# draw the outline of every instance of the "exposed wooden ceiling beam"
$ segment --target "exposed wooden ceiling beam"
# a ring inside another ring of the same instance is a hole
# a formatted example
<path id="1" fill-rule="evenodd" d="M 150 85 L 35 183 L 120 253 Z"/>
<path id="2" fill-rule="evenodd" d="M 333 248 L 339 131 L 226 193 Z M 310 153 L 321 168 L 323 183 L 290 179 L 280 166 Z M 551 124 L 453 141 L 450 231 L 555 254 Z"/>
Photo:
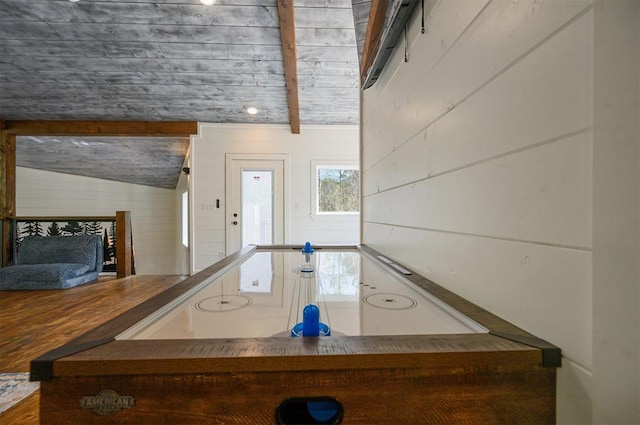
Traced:
<path id="1" fill-rule="evenodd" d="M 294 0 L 278 0 L 278 9 L 282 47 L 284 62 L 285 75 L 289 112 L 290 127 L 293 134 L 300 134 L 300 128 L 297 69 L 296 39 L 295 34 L 295 25 Z"/>
<path id="2" fill-rule="evenodd" d="M 191 121 L 103 121 L 38 121 L 34 120 L 14 121 L 7 120 L 5 124 L 6 132 L 16 135 L 41 136 L 130 136 L 184 137 L 197 133 L 197 121 Z"/>
<path id="3" fill-rule="evenodd" d="M 368 21 L 366 33 L 360 66 L 360 70 L 361 82 L 364 83 L 368 71 L 372 65 L 378 49 L 387 11 L 387 0 L 372 0 Z"/>

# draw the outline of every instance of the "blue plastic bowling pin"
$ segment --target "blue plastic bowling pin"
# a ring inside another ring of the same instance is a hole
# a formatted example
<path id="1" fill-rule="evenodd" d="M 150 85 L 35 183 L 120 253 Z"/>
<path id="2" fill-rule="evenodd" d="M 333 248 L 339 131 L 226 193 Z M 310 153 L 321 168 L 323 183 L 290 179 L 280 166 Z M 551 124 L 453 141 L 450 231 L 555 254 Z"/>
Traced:
<path id="1" fill-rule="evenodd" d="M 313 265 L 311 263 L 311 255 L 313 254 L 314 250 L 311 246 L 310 242 L 306 242 L 302 251 L 303 254 L 305 259 L 304 262 L 303 266 L 301 268 L 301 272 L 306 273 L 310 273 L 314 271 Z"/>
<path id="2" fill-rule="evenodd" d="M 303 312 L 303 328 L 302 333 L 303 337 L 315 337 L 319 336 L 320 330 L 320 323 L 319 318 L 320 314 L 319 309 L 315 304 L 309 304 L 304 307 Z"/>

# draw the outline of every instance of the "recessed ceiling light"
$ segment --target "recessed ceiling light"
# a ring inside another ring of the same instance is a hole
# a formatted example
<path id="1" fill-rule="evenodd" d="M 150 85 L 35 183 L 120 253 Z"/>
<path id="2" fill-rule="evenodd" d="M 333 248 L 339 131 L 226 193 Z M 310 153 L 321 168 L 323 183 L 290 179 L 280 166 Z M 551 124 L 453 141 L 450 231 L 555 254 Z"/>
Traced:
<path id="1" fill-rule="evenodd" d="M 213 5 L 216 1 L 217 0 L 199 0 L 205 5 Z"/>
<path id="2" fill-rule="evenodd" d="M 258 109 L 255 107 L 251 106 L 246 108 L 246 112 L 251 115 L 254 115 L 258 113 Z"/>

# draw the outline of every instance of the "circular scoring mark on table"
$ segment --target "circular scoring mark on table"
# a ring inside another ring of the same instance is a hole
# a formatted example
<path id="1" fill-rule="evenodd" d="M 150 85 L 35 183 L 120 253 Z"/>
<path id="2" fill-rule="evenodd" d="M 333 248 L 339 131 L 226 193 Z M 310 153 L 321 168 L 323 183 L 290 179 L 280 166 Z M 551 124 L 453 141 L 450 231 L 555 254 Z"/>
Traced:
<path id="1" fill-rule="evenodd" d="M 240 295 L 223 295 L 219 296 L 216 296 L 205 298 L 197 302 L 195 306 L 198 310 L 206 312 L 225 312 L 237 310 L 248 306 L 252 303 L 252 299 L 248 297 Z"/>
<path id="2" fill-rule="evenodd" d="M 377 308 L 393 310 L 405 310 L 413 308 L 417 305 L 417 301 L 414 299 L 400 294 L 378 293 L 379 294 L 374 294 L 364 297 L 363 301 L 367 304 Z"/>

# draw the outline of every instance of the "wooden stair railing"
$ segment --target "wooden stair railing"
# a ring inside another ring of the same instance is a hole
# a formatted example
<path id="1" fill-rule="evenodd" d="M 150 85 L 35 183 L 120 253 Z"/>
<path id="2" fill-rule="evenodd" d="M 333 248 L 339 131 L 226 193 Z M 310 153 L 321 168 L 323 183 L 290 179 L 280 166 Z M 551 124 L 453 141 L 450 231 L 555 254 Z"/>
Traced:
<path id="1" fill-rule="evenodd" d="M 71 221 L 82 222 L 115 222 L 116 232 L 116 272 L 117 278 L 125 277 L 136 274 L 135 265 L 134 248 L 132 234 L 131 215 L 130 211 L 117 211 L 115 216 L 107 216 L 55 217 L 12 217 L 2 220 L 2 267 L 9 266 L 15 257 L 16 249 L 16 223 L 30 221 L 39 222 L 67 222 Z"/>
<path id="2" fill-rule="evenodd" d="M 134 251 L 132 235 L 131 216 L 130 211 L 116 211 L 116 250 L 117 258 L 116 262 L 117 266 L 117 277 L 120 278 L 135 275 L 135 268 Z"/>

